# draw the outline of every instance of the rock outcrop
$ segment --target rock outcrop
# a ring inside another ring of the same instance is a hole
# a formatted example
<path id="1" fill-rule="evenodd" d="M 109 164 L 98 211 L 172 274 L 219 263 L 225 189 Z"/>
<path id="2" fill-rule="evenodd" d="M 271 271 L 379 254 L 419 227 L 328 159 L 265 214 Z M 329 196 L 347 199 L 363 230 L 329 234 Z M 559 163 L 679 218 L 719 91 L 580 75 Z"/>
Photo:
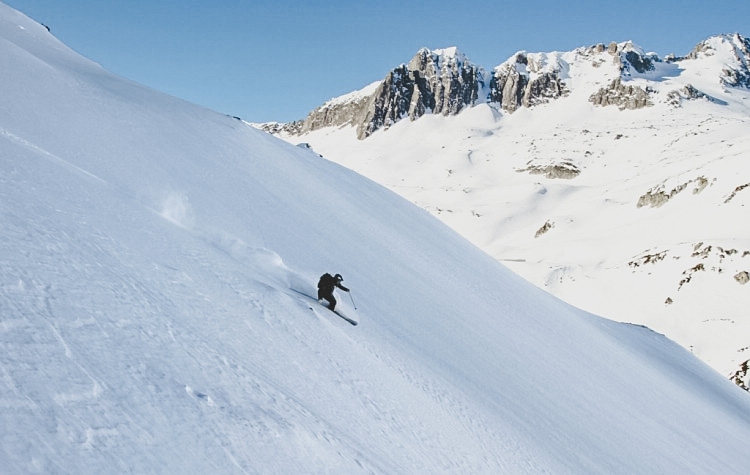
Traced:
<path id="1" fill-rule="evenodd" d="M 381 128 L 386 128 L 402 118 L 416 119 L 429 112 L 434 114 L 455 115 L 467 106 L 474 105 L 479 98 L 480 91 L 484 90 L 484 71 L 467 60 L 464 55 L 452 47 L 452 49 L 432 51 L 425 49 L 420 50 L 407 65 L 402 65 L 390 72 L 368 100 L 364 111 L 364 115 L 357 125 L 357 135 L 361 140 Z"/>
<path id="2" fill-rule="evenodd" d="M 403 119 L 415 120 L 425 114 L 455 115 L 474 104 L 488 102 L 507 113 L 512 113 L 522 107 L 533 107 L 569 95 L 571 91 L 566 83 L 572 68 L 591 67 L 615 67 L 607 76 L 609 83 L 589 96 L 589 101 L 598 106 L 615 106 L 622 110 L 638 109 L 653 105 L 658 94 L 645 84 L 654 79 L 672 63 L 721 54 L 725 65 L 718 73 L 724 86 L 750 88 L 750 40 L 737 34 L 712 37 L 697 45 L 689 55 L 681 58 L 669 57 L 664 61 L 652 53 L 646 53 L 631 42 L 600 44 L 565 53 L 536 53 L 518 52 L 487 75 L 484 69 L 473 64 L 456 48 L 437 50 L 421 49 L 409 62 L 391 70 L 383 80 L 354 93 L 331 100 L 309 113 L 304 120 L 281 125 L 275 124 L 262 126 L 266 130 L 298 135 L 325 127 L 351 126 L 356 128 L 358 138 L 363 139 L 380 129 L 386 128 Z M 726 103 L 687 84 L 680 89 L 665 93 L 661 100 L 678 108 L 684 100 L 704 99 L 722 105 Z"/>
<path id="3" fill-rule="evenodd" d="M 739 365 L 738 370 L 733 374 L 728 378 L 738 386 L 746 391 L 750 392 L 750 360 L 747 360 Z"/>
<path id="4" fill-rule="evenodd" d="M 529 107 L 552 100 L 565 95 L 569 92 L 565 86 L 560 76 L 560 69 L 553 66 L 545 68 L 547 55 L 538 54 L 532 55 L 520 51 L 510 60 L 495 68 L 490 84 L 489 102 L 499 103 L 504 111 L 513 112 L 522 106 Z"/>
<path id="5" fill-rule="evenodd" d="M 361 97 L 346 101 L 341 101 L 328 103 L 310 112 L 307 117 L 302 123 L 300 129 L 300 133 L 304 133 L 316 130 L 325 127 L 334 126 L 336 127 L 360 121 L 368 107 L 369 97 Z"/>
<path id="6" fill-rule="evenodd" d="M 727 102 L 716 98 L 705 93 L 697 89 L 690 84 L 686 84 L 684 87 L 678 90 L 668 93 L 667 98 L 668 103 L 676 107 L 681 105 L 684 100 L 688 101 L 702 99 L 720 105 L 727 105 Z"/>
<path id="7" fill-rule="evenodd" d="M 590 96 L 589 101 L 596 105 L 603 106 L 617 106 L 620 110 L 631 109 L 638 109 L 653 105 L 649 97 L 649 91 L 635 85 L 629 84 L 623 84 L 621 78 L 615 78 L 609 85 Z"/>
<path id="8" fill-rule="evenodd" d="M 358 125 L 357 134 L 360 139 L 367 137 L 379 128 L 387 127 L 404 117 L 414 120 L 429 112 L 434 114 L 451 115 L 457 114 L 465 107 L 475 104 L 484 85 L 484 71 L 468 61 L 461 53 L 454 49 L 434 51 L 421 49 L 407 65 L 402 65 L 390 72 L 368 101 L 363 119 Z"/>
<path id="9" fill-rule="evenodd" d="M 657 208 L 663 205 L 678 194 L 685 190 L 689 185 L 693 184 L 692 194 L 697 194 L 703 191 L 710 183 L 706 177 L 700 176 L 699 177 L 677 185 L 671 191 L 666 191 L 666 186 L 661 184 L 647 191 L 644 195 L 640 196 L 637 205 L 638 208 L 649 206 L 647 207 Z"/>
<path id="10" fill-rule="evenodd" d="M 697 45 L 689 54 L 685 59 L 698 59 L 703 56 L 712 56 L 722 51 L 727 52 L 732 59 L 731 64 L 727 64 L 722 73 L 721 82 L 728 87 L 739 87 L 750 88 L 750 39 L 736 33 L 728 35 L 720 35 L 709 38 Z"/>
<path id="11" fill-rule="evenodd" d="M 552 179 L 571 179 L 576 177 L 580 174 L 580 170 L 576 165 L 569 161 L 565 161 L 550 163 L 545 163 L 541 160 L 533 160 L 528 163 L 526 167 L 515 171 L 520 172 L 526 172 L 537 175 L 543 175 L 547 178 Z"/>
<path id="12" fill-rule="evenodd" d="M 484 70 L 473 64 L 456 48 L 442 50 L 420 49 L 408 64 L 403 64 L 389 72 L 383 81 L 352 95 L 330 101 L 311 112 L 298 128 L 301 134 L 324 127 L 349 125 L 357 127 L 357 137 L 363 139 L 379 129 L 388 127 L 403 118 L 414 120 L 427 113 L 453 115 L 478 102 L 485 87 Z"/>

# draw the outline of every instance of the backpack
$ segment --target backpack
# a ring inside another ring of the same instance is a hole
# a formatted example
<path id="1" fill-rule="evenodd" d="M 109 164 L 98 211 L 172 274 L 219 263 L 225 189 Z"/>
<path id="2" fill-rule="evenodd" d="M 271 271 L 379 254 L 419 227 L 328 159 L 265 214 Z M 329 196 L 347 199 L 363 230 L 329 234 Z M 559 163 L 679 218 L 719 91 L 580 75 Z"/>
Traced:
<path id="1" fill-rule="evenodd" d="M 335 281 L 334 277 L 329 274 L 330 273 L 324 273 L 326 274 L 322 275 L 317 285 L 318 289 L 320 289 L 325 286 L 330 286 L 331 283 Z"/>

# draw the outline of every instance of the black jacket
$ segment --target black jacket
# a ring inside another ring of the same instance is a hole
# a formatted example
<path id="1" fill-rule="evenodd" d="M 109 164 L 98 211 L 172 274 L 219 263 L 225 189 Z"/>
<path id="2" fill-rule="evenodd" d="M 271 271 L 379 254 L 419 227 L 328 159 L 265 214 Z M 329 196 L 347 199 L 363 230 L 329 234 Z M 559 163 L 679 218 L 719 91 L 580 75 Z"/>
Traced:
<path id="1" fill-rule="evenodd" d="M 349 289 L 342 285 L 339 280 L 332 276 L 328 273 L 327 274 L 322 275 L 317 285 L 320 292 L 328 294 L 332 294 L 335 287 L 337 287 L 349 293 Z"/>

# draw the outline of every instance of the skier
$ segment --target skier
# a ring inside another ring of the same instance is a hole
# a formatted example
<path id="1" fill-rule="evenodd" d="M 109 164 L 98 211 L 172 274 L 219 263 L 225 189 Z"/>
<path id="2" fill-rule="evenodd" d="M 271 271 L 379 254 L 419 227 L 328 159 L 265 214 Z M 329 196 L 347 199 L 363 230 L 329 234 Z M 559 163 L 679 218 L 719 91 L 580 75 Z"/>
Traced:
<path id="1" fill-rule="evenodd" d="M 326 273 L 320 277 L 318 284 L 318 300 L 325 300 L 329 302 L 328 308 L 333 311 L 337 302 L 333 295 L 334 288 L 337 287 L 346 292 L 350 292 L 348 288 L 344 287 L 341 283 L 343 279 L 339 273 L 332 277 L 330 273 Z"/>

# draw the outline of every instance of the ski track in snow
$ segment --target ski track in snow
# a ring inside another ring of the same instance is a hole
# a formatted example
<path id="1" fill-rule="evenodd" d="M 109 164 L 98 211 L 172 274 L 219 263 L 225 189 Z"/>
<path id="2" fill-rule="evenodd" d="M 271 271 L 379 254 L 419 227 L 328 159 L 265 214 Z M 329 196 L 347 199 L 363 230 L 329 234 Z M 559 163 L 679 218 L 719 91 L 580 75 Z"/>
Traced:
<path id="1" fill-rule="evenodd" d="M 95 175 L 83 169 L 78 167 L 56 155 L 38 146 L 33 144 L 22 138 L 6 130 L 0 128 L 0 136 L 7 139 L 12 142 L 39 154 L 63 166 L 80 173 L 85 176 L 96 180 L 102 183 L 106 183 L 106 181 Z"/>

